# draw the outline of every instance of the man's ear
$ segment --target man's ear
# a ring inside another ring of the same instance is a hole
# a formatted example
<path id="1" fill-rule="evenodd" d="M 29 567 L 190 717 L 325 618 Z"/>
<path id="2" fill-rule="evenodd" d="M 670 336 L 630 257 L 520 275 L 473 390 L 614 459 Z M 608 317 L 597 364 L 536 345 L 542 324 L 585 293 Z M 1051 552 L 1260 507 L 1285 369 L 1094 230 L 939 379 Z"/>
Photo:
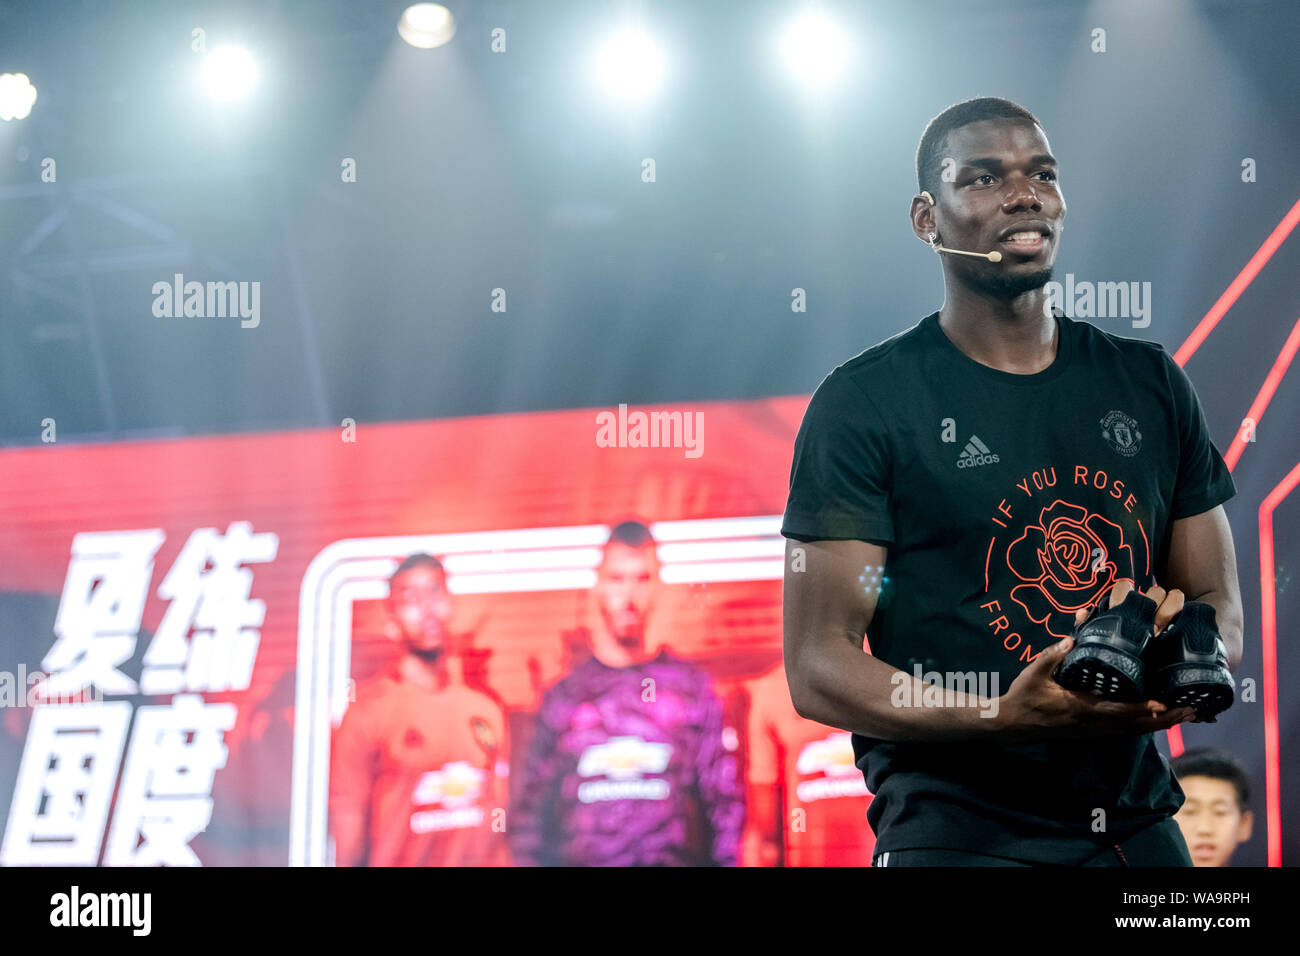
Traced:
<path id="1" fill-rule="evenodd" d="M 1253 830 L 1253 813 L 1250 811 L 1245 811 L 1242 815 L 1238 828 L 1237 842 L 1242 843 L 1248 841 L 1251 837 Z"/>
<path id="2" fill-rule="evenodd" d="M 922 191 L 921 195 L 913 199 L 910 214 L 915 233 L 919 229 L 918 238 L 925 242 L 929 242 L 925 234 L 937 232 L 934 222 L 932 207 L 933 207 L 933 199 L 927 191 Z"/>

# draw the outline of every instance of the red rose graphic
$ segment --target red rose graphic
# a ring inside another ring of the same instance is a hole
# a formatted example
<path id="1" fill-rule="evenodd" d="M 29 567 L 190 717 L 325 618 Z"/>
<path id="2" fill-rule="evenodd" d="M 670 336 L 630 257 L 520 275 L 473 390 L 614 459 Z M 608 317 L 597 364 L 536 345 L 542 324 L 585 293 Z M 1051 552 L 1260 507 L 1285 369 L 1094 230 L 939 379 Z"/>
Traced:
<path id="1" fill-rule="evenodd" d="M 1058 499 L 1040 512 L 1038 525 L 1029 525 L 1020 537 L 1011 543 L 1006 552 L 1007 565 L 1022 582 L 1011 589 L 1011 596 L 1034 622 L 1041 624 L 1058 639 L 1067 636 L 1073 628 L 1075 612 L 1092 604 L 1121 579 L 1135 579 L 1132 550 L 1124 541 L 1123 529 L 1099 514 Z"/>

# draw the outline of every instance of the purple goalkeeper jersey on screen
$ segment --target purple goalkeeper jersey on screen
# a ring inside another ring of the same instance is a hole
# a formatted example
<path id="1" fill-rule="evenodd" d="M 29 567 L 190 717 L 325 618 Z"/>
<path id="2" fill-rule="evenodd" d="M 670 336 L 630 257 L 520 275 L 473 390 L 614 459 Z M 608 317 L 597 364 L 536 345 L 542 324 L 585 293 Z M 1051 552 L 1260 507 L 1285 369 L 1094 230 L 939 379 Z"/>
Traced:
<path id="1" fill-rule="evenodd" d="M 659 655 L 639 665 L 614 669 L 591 657 L 544 695 L 508 829 L 515 862 L 526 865 L 736 865 L 744 809 L 734 756 L 724 743 L 722 708 L 707 673 L 662 651 Z"/>

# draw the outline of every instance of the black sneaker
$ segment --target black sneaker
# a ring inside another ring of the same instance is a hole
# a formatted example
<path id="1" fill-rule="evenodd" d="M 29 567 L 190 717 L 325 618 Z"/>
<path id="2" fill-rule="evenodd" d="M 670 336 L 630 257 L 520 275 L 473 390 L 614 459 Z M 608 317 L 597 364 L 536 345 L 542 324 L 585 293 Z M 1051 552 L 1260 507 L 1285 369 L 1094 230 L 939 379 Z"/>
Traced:
<path id="1" fill-rule="evenodd" d="M 1215 608 L 1207 602 L 1189 601 L 1166 629 L 1149 644 L 1146 656 L 1149 696 L 1171 708 L 1191 706 L 1200 718 L 1212 717 L 1232 706 L 1235 693 L 1235 682 L 1228 668 L 1226 647 L 1217 629 Z"/>
<path id="2" fill-rule="evenodd" d="M 1145 684 L 1146 665 L 1142 655 L 1153 635 L 1156 610 L 1156 602 L 1132 590 L 1118 606 L 1098 610 L 1074 631 L 1074 646 L 1058 667 L 1054 676 L 1059 684 L 1071 690 L 1086 692 L 1108 700 L 1128 702 L 1148 699 Z"/>

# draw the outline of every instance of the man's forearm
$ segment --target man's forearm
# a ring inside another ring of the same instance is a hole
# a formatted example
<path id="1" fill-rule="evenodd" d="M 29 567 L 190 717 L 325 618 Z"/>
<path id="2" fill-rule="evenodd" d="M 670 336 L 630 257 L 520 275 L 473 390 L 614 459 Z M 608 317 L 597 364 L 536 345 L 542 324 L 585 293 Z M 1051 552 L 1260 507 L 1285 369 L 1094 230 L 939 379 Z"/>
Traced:
<path id="1" fill-rule="evenodd" d="M 335 838 L 335 865 L 339 867 L 358 867 L 366 865 L 366 851 L 365 828 L 361 812 L 332 811 L 334 816 L 333 825 L 333 834 Z"/>
<path id="2" fill-rule="evenodd" d="M 1214 590 L 1194 597 L 1187 595 L 1186 600 L 1207 603 L 1215 608 L 1217 625 L 1227 651 L 1229 669 L 1234 672 L 1239 668 L 1244 648 L 1244 621 L 1239 597 L 1225 590 Z"/>
<path id="3" fill-rule="evenodd" d="M 863 736 L 892 741 L 951 742 L 983 739 L 996 729 L 999 694 L 996 683 L 983 683 L 990 692 L 986 698 L 969 693 L 949 704 L 950 694 L 941 690 L 942 704 L 932 703 L 924 694 L 936 695 L 927 684 L 865 653 L 846 639 L 829 642 L 793 661 L 790 670 L 791 689 L 798 712 L 806 718 Z"/>

